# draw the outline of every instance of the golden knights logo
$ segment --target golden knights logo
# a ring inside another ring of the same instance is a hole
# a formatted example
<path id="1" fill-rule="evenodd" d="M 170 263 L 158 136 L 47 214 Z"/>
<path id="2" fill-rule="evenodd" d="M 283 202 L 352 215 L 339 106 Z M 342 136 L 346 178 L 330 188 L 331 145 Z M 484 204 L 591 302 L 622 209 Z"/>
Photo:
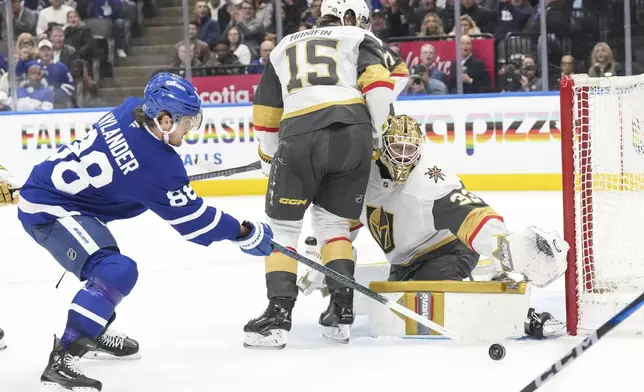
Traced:
<path id="1" fill-rule="evenodd" d="M 378 208 L 371 206 L 367 206 L 367 215 L 369 230 L 376 241 L 377 241 L 384 253 L 389 253 L 395 248 L 393 231 L 394 229 L 394 216 L 392 213 L 385 211 L 382 207 Z"/>
<path id="2" fill-rule="evenodd" d="M 425 175 L 428 175 L 429 179 L 434 179 L 435 183 L 438 183 L 439 179 L 443 181 L 445 180 L 445 175 L 446 174 L 442 173 L 442 169 L 441 169 L 436 166 L 433 167 L 428 169 L 425 173 Z"/>

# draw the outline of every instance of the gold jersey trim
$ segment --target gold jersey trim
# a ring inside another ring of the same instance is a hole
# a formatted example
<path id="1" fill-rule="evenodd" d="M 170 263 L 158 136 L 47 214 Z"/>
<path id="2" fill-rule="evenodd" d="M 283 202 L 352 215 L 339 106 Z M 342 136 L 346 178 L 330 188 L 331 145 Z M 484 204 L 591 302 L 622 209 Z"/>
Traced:
<path id="1" fill-rule="evenodd" d="M 283 108 L 277 108 L 264 105 L 253 105 L 253 125 L 256 130 L 270 132 L 278 132 L 280 124 L 283 113 Z"/>
<path id="2" fill-rule="evenodd" d="M 457 233 L 457 237 L 469 247 L 472 249 L 472 241 L 486 222 L 491 219 L 498 219 L 503 221 L 503 218 L 490 207 L 482 207 L 471 210 L 460 226 Z"/>

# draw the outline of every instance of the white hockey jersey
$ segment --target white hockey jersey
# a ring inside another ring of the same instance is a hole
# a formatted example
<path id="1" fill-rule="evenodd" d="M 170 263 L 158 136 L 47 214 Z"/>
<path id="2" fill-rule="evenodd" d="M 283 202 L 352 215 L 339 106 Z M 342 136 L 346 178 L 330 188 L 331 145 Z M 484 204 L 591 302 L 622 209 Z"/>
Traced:
<path id="1" fill-rule="evenodd" d="M 495 241 L 495 235 L 505 235 L 509 234 L 502 218 L 482 200 L 467 190 L 456 175 L 445 172 L 431 161 L 428 154 L 423 155 L 405 183 L 395 183 L 387 178 L 386 170 L 375 162 L 373 163 L 360 222 L 352 222 L 352 240 L 357 234 L 357 229 L 365 226 L 384 252 L 389 263 L 400 265 L 407 265 L 422 256 L 458 239 L 480 254 L 491 256 L 497 249 L 498 245 Z"/>
<path id="2" fill-rule="evenodd" d="M 389 105 L 395 100 L 399 81 L 406 78 L 408 72 L 404 63 L 393 57 L 373 34 L 360 28 L 348 26 L 327 26 L 287 35 L 272 52 L 255 92 L 253 104 L 253 124 L 260 143 L 260 158 L 266 162 L 270 162 L 280 140 L 295 134 L 313 131 L 324 128 L 333 123 L 356 124 L 372 124 L 373 128 L 379 131 L 389 112 Z"/>

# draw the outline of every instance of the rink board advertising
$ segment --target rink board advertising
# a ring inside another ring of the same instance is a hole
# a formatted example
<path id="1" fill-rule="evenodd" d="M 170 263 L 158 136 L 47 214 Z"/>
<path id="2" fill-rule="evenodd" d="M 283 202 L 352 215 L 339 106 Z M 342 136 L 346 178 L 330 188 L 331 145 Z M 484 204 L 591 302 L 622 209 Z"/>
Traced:
<path id="1" fill-rule="evenodd" d="M 424 153 L 432 155 L 435 164 L 444 171 L 458 173 L 471 190 L 553 190 L 561 188 L 561 170 L 559 118 L 559 100 L 557 95 L 518 96 L 504 97 L 499 95 L 491 97 L 457 98 L 422 100 L 403 100 L 396 102 L 396 112 L 410 115 L 417 119 L 425 133 Z M 60 146 L 85 135 L 87 131 L 107 110 L 71 111 L 9 114 L 1 116 L 3 127 L 0 145 L 1 163 L 15 173 L 17 179 L 25 179 L 33 165 L 53 154 Z M 252 109 L 249 104 L 204 107 L 204 125 L 197 131 L 186 135 L 183 145 L 178 150 L 189 175 L 245 165 L 257 160 L 257 141 L 252 122 Z M 193 185 L 203 195 L 226 195 L 259 194 L 265 192 L 267 180 L 259 170 L 230 178 L 198 182 Z M 207 162 L 197 166 L 196 161 Z"/>

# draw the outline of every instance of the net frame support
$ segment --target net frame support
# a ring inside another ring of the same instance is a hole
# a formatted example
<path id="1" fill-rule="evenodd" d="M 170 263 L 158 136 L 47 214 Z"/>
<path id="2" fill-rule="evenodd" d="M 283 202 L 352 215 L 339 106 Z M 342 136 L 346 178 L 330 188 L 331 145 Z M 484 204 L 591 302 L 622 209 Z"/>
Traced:
<path id="1" fill-rule="evenodd" d="M 579 289 L 583 288 L 587 292 L 592 292 L 594 288 L 593 225 L 592 185 L 593 183 L 591 143 L 589 120 L 589 86 L 584 85 L 575 89 L 575 82 L 572 77 L 566 76 L 561 79 L 560 90 L 561 134 L 562 164 L 562 180 L 564 221 L 564 238 L 571 247 L 567 256 L 567 267 L 565 279 L 566 293 L 566 318 L 568 334 L 576 336 L 579 324 Z M 575 144 L 579 144 L 579 180 L 576 182 L 575 169 Z M 582 216 L 577 220 L 575 190 L 578 185 L 580 194 L 579 207 Z M 578 264 L 578 255 L 583 259 Z M 577 269 L 582 269 L 583 273 L 579 274 Z M 577 243 L 579 238 L 581 246 Z M 581 233 L 577 234 L 580 229 Z"/>
<path id="2" fill-rule="evenodd" d="M 560 116 L 561 138 L 562 184 L 564 237 L 565 241 L 571 246 L 567 258 L 567 268 L 565 276 L 566 304 L 566 319 L 568 334 L 577 335 L 578 315 L 577 276 L 576 253 L 576 231 L 577 233 L 575 210 L 575 183 L 573 137 L 573 116 L 574 104 L 573 97 L 574 83 L 571 77 L 563 76 L 560 83 Z"/>
<path id="3" fill-rule="evenodd" d="M 593 249 L 593 195 L 594 175 L 592 165 L 592 134 L 589 103 L 593 91 L 605 89 L 610 91 L 616 88 L 628 88 L 638 84 L 644 84 L 644 75 L 621 77 L 610 77 L 592 78 L 584 74 L 562 77 L 560 84 L 560 109 L 562 181 L 564 238 L 571 248 L 567 256 L 567 269 L 565 277 L 566 303 L 566 317 L 568 333 L 573 336 L 578 334 L 580 315 L 580 292 L 600 294 L 605 292 L 596 280 Z M 625 182 L 624 163 L 624 134 L 622 113 L 623 103 L 620 98 L 618 102 L 620 125 L 620 158 L 619 191 L 625 190 L 628 186 Z M 575 157 L 576 146 L 578 153 Z"/>

